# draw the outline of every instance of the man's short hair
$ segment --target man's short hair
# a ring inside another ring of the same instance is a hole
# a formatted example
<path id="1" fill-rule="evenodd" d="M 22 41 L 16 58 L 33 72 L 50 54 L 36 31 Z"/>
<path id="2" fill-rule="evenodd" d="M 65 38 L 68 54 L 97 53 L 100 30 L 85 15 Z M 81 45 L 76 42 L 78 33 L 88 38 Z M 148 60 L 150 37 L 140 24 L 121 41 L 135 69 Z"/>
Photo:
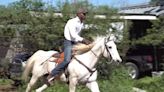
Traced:
<path id="1" fill-rule="evenodd" d="M 77 15 L 79 13 L 88 13 L 88 11 L 87 10 L 83 8 L 79 8 L 77 11 Z"/>

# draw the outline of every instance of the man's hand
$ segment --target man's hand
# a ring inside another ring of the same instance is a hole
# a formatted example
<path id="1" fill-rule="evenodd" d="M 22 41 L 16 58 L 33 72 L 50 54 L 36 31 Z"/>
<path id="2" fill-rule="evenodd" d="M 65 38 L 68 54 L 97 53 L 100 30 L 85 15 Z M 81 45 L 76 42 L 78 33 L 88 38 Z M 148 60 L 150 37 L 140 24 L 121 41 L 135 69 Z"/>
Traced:
<path id="1" fill-rule="evenodd" d="M 83 39 L 82 42 L 83 43 L 87 45 L 91 43 L 92 42 L 86 39 Z"/>

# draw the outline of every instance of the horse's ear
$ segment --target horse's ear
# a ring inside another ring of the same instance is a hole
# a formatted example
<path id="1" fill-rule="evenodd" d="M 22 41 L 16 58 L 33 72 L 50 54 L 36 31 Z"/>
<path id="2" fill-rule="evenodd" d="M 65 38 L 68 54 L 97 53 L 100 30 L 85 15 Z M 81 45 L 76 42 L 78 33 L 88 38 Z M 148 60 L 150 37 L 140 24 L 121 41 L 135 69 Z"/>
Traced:
<path id="1" fill-rule="evenodd" d="M 107 39 L 108 42 L 110 39 L 110 35 Z"/>
<path id="2" fill-rule="evenodd" d="M 110 39 L 110 37 L 105 37 L 105 41 L 103 42 L 107 43 Z"/>
<path id="3" fill-rule="evenodd" d="M 110 39 L 112 34 L 110 33 L 107 37 L 106 42 L 107 40 L 107 42 L 111 40 L 112 39 Z"/>
<path id="4" fill-rule="evenodd" d="M 110 35 L 107 40 L 107 41 L 112 40 L 114 41 L 116 39 L 114 34 L 110 34 Z"/>

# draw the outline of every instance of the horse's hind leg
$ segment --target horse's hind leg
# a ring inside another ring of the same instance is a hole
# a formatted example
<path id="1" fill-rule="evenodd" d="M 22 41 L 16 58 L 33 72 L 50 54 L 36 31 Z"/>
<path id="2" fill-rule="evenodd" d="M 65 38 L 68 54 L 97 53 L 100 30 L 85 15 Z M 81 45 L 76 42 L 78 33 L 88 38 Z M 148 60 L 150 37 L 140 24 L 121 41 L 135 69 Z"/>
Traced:
<path id="1" fill-rule="evenodd" d="M 43 79 L 44 77 L 44 82 L 45 84 L 44 84 L 40 87 L 37 89 L 36 88 L 36 92 L 41 92 L 46 89 L 46 88 L 50 86 L 50 85 L 45 83 L 47 82 L 47 76 L 45 77 L 44 75 Z M 60 77 L 60 80 L 66 82 L 69 80 L 67 79 L 65 74 L 63 72 Z M 52 81 L 54 81 L 53 79 Z"/>
<path id="2" fill-rule="evenodd" d="M 37 89 L 36 88 L 36 92 L 41 92 L 47 88 L 49 86 L 51 86 L 46 83 L 47 81 L 47 76 L 43 76 L 43 80 L 44 84 L 40 87 Z"/>
<path id="3" fill-rule="evenodd" d="M 92 91 L 90 92 L 100 92 L 98 84 L 96 81 L 91 81 L 93 82 L 89 82 L 85 85 Z"/>
<path id="4" fill-rule="evenodd" d="M 41 92 L 47 88 L 48 86 L 49 85 L 45 84 L 44 85 L 37 89 L 36 88 L 36 92 Z"/>
<path id="5" fill-rule="evenodd" d="M 28 84 L 27 89 L 26 87 L 26 92 L 31 92 L 31 90 L 34 85 L 38 79 L 38 76 L 32 75 L 32 77 L 29 83 Z"/>

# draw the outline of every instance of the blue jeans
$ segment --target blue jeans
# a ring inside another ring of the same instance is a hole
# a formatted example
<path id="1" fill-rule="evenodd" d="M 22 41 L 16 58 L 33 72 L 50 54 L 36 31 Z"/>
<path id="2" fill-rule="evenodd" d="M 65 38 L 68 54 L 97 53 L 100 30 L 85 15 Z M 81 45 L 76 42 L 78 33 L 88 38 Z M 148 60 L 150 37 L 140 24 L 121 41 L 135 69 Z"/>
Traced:
<path id="1" fill-rule="evenodd" d="M 58 65 L 56 65 L 58 66 L 51 71 L 51 75 L 54 76 L 59 75 L 57 74 L 61 73 L 62 70 L 63 72 L 69 63 L 71 59 L 72 52 L 73 42 L 72 42 L 68 40 L 64 40 L 64 61 Z"/>

